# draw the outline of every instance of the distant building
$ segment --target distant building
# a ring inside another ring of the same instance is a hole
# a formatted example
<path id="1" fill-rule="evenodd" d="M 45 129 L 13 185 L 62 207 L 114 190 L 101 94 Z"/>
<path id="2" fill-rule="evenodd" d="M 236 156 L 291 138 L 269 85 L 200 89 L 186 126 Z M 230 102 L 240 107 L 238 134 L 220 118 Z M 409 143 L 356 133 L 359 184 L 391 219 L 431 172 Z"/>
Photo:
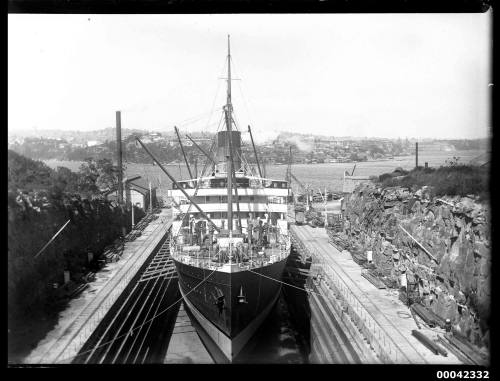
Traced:
<path id="1" fill-rule="evenodd" d="M 139 178 L 126 183 L 124 191 L 124 200 L 127 204 L 131 203 L 139 207 L 145 211 L 149 209 L 150 205 L 150 198 L 149 183 L 145 179 Z M 106 198 L 111 201 L 117 201 L 117 190 L 118 189 L 114 188 L 109 190 L 104 193 Z M 154 209 L 157 206 L 156 187 L 152 185 L 151 189 L 152 205 Z"/>
<path id="2" fill-rule="evenodd" d="M 102 144 L 102 142 L 95 140 L 90 140 L 88 141 L 87 142 L 87 147 L 90 147 Z"/>
<path id="3" fill-rule="evenodd" d="M 370 176 L 353 176 L 347 175 L 344 171 L 343 186 L 343 193 L 352 193 L 356 186 L 359 184 L 370 180 Z"/>

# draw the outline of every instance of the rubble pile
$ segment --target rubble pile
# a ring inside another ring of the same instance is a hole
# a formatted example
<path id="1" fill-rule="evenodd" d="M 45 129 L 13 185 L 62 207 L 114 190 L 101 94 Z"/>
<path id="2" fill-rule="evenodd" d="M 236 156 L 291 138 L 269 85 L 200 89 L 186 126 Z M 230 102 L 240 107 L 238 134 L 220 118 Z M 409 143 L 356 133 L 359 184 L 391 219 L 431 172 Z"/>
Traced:
<path id="1" fill-rule="evenodd" d="M 402 187 L 391 187 L 383 189 L 374 183 L 366 183 L 358 186 L 348 200 L 343 232 L 337 233 L 329 232 L 334 243 L 342 249 L 347 249 L 355 256 L 365 256 L 368 250 L 372 250 L 374 263 L 378 273 L 394 283 L 400 285 L 400 275 L 405 273 L 409 288 L 412 284 L 418 293 L 418 299 L 443 319 L 450 319 L 455 329 L 465 335 L 474 345 L 489 346 L 491 241 L 489 206 L 478 202 L 476 196 L 431 197 L 429 187 L 423 187 L 415 192 Z"/>

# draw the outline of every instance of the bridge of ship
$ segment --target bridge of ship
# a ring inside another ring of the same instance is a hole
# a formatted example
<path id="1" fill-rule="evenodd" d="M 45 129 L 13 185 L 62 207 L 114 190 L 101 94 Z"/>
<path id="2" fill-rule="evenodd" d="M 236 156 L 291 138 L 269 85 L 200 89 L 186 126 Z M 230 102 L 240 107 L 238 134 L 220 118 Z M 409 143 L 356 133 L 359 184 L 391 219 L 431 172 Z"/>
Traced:
<path id="1" fill-rule="evenodd" d="M 246 176 L 235 178 L 238 185 L 237 194 L 233 189 L 233 218 L 236 224 L 241 220 L 241 228 L 245 231 L 248 225 L 247 219 L 255 218 L 269 220 L 271 224 L 280 228 L 282 232 L 287 232 L 287 220 L 286 216 L 289 192 L 288 183 L 284 181 L 257 178 Z M 215 176 L 184 181 L 180 181 L 179 185 L 219 228 L 224 228 L 227 221 L 228 213 L 226 179 Z M 189 201 L 175 184 L 174 188 L 169 192 L 174 202 L 173 215 L 174 221 L 172 230 L 175 236 L 180 230 L 181 226 L 186 225 L 185 214 L 197 220 L 201 219 L 201 214 Z"/>

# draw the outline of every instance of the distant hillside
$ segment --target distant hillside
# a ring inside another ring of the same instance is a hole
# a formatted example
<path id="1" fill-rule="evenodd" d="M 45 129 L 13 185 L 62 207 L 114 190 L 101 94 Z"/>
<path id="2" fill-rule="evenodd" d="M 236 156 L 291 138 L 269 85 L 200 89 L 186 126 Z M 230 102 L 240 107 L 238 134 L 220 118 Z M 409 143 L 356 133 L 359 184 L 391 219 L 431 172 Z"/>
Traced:
<path id="1" fill-rule="evenodd" d="M 256 144 L 258 155 L 269 164 L 285 164 L 289 162 L 290 148 L 292 149 L 292 163 L 312 164 L 317 163 L 344 163 L 362 161 L 389 160 L 397 156 L 409 156 L 415 154 L 415 141 L 411 139 L 365 138 L 345 138 L 330 136 L 307 135 L 294 133 L 281 133 L 272 140 Z M 30 158 L 41 160 L 59 160 L 82 161 L 87 158 L 115 160 L 116 154 L 116 132 L 113 127 L 101 130 L 91 131 L 71 131 L 51 130 L 39 131 L 37 137 L 17 137 L 13 134 L 10 135 L 8 148 Z M 123 156 L 125 162 L 136 163 L 151 163 L 151 159 L 135 141 L 134 136 L 140 136 L 142 143 L 147 144 L 160 161 L 166 163 L 184 161 L 178 140 L 173 130 L 165 133 L 123 129 L 122 134 Z M 490 139 L 455 140 L 420 139 L 418 143 L 420 157 L 436 153 L 469 150 L 489 150 Z M 188 161 L 193 164 L 202 155 L 181 130 L 180 134 Z M 192 132 L 188 134 L 207 152 L 211 149 L 214 134 L 206 132 Z M 253 151 L 248 141 L 244 142 L 242 148 L 247 157 L 254 157 Z"/>
<path id="2" fill-rule="evenodd" d="M 30 159 L 19 154 L 11 150 L 8 150 L 8 185 L 9 189 L 47 189 L 53 184 L 52 177 L 55 171 L 42 162 Z"/>
<path id="3" fill-rule="evenodd" d="M 39 130 L 35 131 L 33 130 L 16 132 L 9 133 L 9 141 L 12 141 L 16 139 L 22 139 L 28 137 L 32 137 L 56 139 L 62 139 L 68 142 L 76 144 L 85 144 L 89 141 L 98 141 L 102 143 L 116 139 L 116 129 L 111 127 L 106 129 L 87 131 L 72 131 L 53 129 L 55 130 Z M 126 137 L 134 133 L 147 134 L 149 131 L 134 129 L 124 129 L 122 131 L 122 137 Z"/>

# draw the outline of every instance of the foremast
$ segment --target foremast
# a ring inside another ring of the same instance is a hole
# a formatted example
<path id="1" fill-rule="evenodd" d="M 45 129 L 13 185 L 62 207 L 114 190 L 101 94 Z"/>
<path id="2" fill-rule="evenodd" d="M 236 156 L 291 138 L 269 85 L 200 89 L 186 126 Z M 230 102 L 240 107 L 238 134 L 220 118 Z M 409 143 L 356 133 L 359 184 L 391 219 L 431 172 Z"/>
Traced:
<path id="1" fill-rule="evenodd" d="M 238 194 L 236 179 L 236 169 L 234 165 L 233 145 L 232 124 L 232 113 L 231 90 L 231 65 L 230 42 L 230 37 L 228 34 L 228 53 L 227 57 L 228 63 L 227 92 L 227 99 L 226 104 L 224 107 L 226 128 L 227 132 L 226 145 L 226 162 L 227 184 L 228 212 L 228 225 L 229 239 L 230 245 L 232 240 L 233 226 L 233 187 L 234 187 L 238 212 L 239 227 L 241 230 L 241 218 L 240 216 Z"/>
<path id="2" fill-rule="evenodd" d="M 226 142 L 228 146 L 226 149 L 226 159 L 227 181 L 228 212 L 228 223 L 229 237 L 232 238 L 233 221 L 232 198 L 232 174 L 233 170 L 232 145 L 232 139 L 231 130 L 232 132 L 231 119 L 232 108 L 231 99 L 231 70 L 230 47 L 230 37 L 228 34 L 228 53 L 227 57 L 228 63 L 227 92 L 227 101 L 225 107 L 224 106 L 225 116 L 226 128 L 228 132 Z"/>

